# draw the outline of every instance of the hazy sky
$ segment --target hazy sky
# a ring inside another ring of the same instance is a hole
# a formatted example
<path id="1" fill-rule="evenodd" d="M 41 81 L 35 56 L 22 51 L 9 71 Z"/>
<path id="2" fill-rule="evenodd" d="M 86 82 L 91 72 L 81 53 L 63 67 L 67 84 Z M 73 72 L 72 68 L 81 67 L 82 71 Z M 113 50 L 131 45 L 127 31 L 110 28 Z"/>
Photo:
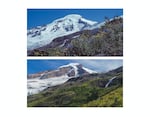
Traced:
<path id="1" fill-rule="evenodd" d="M 35 73 L 46 70 L 54 70 L 58 68 L 60 66 L 65 65 L 71 63 L 79 63 L 86 67 L 96 71 L 99 72 L 104 72 L 118 67 L 123 65 L 123 64 L 122 60 L 118 59 L 119 60 L 95 60 L 85 59 L 83 60 L 76 59 L 72 60 L 28 60 L 27 63 L 27 70 L 28 74 Z"/>
<path id="2" fill-rule="evenodd" d="M 72 14 L 78 14 L 82 16 L 87 19 L 100 22 L 104 21 L 104 17 L 106 16 L 110 18 L 114 18 L 112 17 L 117 16 L 123 15 L 123 9 L 28 9 L 27 12 L 27 29 L 29 29 L 35 27 L 39 25 L 42 25 L 50 23 L 55 20 L 59 18 L 61 18 L 67 15 Z"/>

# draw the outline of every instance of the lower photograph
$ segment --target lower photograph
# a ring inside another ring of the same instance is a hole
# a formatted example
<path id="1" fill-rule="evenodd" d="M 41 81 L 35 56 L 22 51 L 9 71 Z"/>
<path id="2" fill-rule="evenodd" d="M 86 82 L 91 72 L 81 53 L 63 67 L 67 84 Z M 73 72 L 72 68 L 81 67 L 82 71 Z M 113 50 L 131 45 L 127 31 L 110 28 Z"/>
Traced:
<path id="1" fill-rule="evenodd" d="M 27 62 L 27 107 L 123 107 L 123 59 L 54 59 L 48 59 L 50 60 L 43 59 L 39 60 L 35 59 L 28 59 Z"/>

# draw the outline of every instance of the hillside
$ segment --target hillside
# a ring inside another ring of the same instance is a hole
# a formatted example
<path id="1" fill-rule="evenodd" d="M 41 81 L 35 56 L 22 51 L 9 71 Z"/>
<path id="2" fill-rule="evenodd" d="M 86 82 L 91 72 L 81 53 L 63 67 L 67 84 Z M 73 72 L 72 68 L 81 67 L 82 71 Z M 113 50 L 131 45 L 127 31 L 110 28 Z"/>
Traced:
<path id="1" fill-rule="evenodd" d="M 89 74 L 81 76 L 76 78 L 72 78 L 63 84 L 52 87 L 50 87 L 37 94 L 31 95 L 27 97 L 27 101 L 28 107 L 98 107 L 122 107 L 123 105 L 123 92 L 122 90 L 123 84 L 122 67 L 119 68 L 102 74 L 95 73 L 97 74 Z"/>
<path id="2" fill-rule="evenodd" d="M 32 50 L 28 50 L 28 56 L 122 56 L 123 54 L 123 18 L 121 17 L 116 17 L 112 19 L 108 19 L 104 22 L 100 24 L 93 28 L 85 28 L 84 30 L 78 31 L 74 33 L 58 37 L 52 40 L 51 43 L 48 44 L 39 48 L 34 49 Z"/>

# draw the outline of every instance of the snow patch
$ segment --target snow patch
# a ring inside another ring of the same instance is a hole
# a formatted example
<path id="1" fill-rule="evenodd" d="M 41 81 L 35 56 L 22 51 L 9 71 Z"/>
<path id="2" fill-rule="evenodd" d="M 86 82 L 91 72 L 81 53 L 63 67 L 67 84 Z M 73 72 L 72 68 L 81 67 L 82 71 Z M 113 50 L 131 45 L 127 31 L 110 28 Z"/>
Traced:
<path id="1" fill-rule="evenodd" d="M 78 77 L 79 76 L 78 71 L 78 70 L 77 66 L 81 64 L 78 63 L 69 63 L 71 64 L 64 65 L 59 67 L 59 68 L 68 67 L 72 67 L 73 68 L 75 73 L 75 77 Z"/>
<path id="2" fill-rule="evenodd" d="M 69 64 L 58 67 L 60 68 L 72 66 L 77 66 L 81 64 L 78 63 L 69 63 Z"/>
<path id="3" fill-rule="evenodd" d="M 97 73 L 97 72 L 84 67 L 82 67 L 84 70 L 91 74 L 93 73 Z"/>
<path id="4" fill-rule="evenodd" d="M 88 24 L 93 25 L 97 23 L 96 21 L 92 21 L 82 18 L 83 23 L 84 22 L 87 22 Z"/>
<path id="5" fill-rule="evenodd" d="M 73 36 L 72 38 L 77 38 L 81 35 L 75 35 L 77 36 Z"/>
<path id="6" fill-rule="evenodd" d="M 63 44 L 62 44 L 58 47 L 64 47 L 68 39 L 67 39 L 65 40 L 64 40 Z"/>

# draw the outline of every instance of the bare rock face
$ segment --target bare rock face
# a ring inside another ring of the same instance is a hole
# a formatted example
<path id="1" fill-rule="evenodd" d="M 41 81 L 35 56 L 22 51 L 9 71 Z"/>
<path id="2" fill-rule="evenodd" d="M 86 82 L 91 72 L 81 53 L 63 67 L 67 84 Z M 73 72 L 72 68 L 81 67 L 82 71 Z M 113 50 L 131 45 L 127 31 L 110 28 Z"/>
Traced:
<path id="1" fill-rule="evenodd" d="M 29 79 L 36 78 L 40 78 L 42 75 L 47 73 L 49 71 L 43 71 L 45 72 L 41 72 L 33 74 L 28 74 L 27 77 Z"/>
<path id="2" fill-rule="evenodd" d="M 67 74 L 70 78 L 71 77 L 75 76 L 75 72 L 76 71 L 72 70 Z"/>
<path id="3" fill-rule="evenodd" d="M 28 77 L 26 78 L 30 79 L 34 78 L 41 77 L 41 74 L 30 74 L 26 76 Z"/>
<path id="4" fill-rule="evenodd" d="M 50 71 L 37 73 L 35 74 L 29 74 L 27 77 L 28 79 L 37 78 L 43 79 L 50 78 L 60 77 L 66 75 L 69 77 L 71 77 L 75 76 L 75 72 L 73 68 L 74 67 L 69 66 L 68 67 L 64 67 L 60 68 L 57 70 Z"/>
<path id="5" fill-rule="evenodd" d="M 70 76 L 68 77 L 75 76 L 75 74 L 73 70 L 72 71 L 72 67 L 62 67 L 64 68 L 60 68 L 57 70 L 51 71 L 42 76 L 40 79 L 51 78 L 60 77 L 66 75 Z M 70 73 L 68 72 L 71 71 Z"/>

